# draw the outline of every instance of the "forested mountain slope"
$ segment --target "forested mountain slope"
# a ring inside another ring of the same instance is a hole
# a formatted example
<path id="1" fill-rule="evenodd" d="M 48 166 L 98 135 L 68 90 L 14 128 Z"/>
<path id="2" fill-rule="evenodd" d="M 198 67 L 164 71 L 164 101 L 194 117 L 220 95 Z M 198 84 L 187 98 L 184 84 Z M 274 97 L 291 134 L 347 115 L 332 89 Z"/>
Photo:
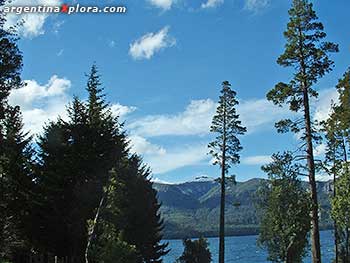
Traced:
<path id="1" fill-rule="evenodd" d="M 162 205 L 161 211 L 165 222 L 165 238 L 181 238 L 191 236 L 217 236 L 219 225 L 219 213 L 220 191 L 219 184 L 213 181 L 199 181 L 179 184 L 168 184 L 154 183 L 154 187 L 158 192 L 158 198 Z M 227 235 L 244 235 L 257 233 L 259 222 L 259 216 L 254 205 L 258 198 L 256 192 L 264 179 L 252 179 L 247 181 L 228 185 L 227 193 L 226 226 L 226 231 Z M 324 228 L 330 228 L 332 224 L 329 215 L 330 205 L 329 198 L 333 187 L 331 182 L 318 182 L 318 188 L 321 211 L 321 226 Z M 309 187 L 305 181 L 305 187 Z"/>

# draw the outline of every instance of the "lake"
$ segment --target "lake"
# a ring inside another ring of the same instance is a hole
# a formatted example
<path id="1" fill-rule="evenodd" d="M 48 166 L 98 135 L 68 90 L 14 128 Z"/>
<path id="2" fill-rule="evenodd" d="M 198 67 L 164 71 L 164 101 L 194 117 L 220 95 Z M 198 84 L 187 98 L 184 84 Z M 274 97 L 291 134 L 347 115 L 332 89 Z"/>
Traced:
<path id="1" fill-rule="evenodd" d="M 225 242 L 226 248 L 225 263 L 267 263 L 267 252 L 256 246 L 257 236 L 241 236 L 239 237 L 227 237 Z M 321 234 L 322 256 L 323 262 L 332 262 L 334 255 L 334 250 L 333 231 L 322 231 Z M 176 259 L 182 254 L 183 250 L 182 240 L 168 240 L 165 242 L 169 242 L 169 247 L 171 250 L 168 255 L 164 259 L 164 263 L 174 263 Z M 210 250 L 212 254 L 213 263 L 218 263 L 218 247 L 219 243 L 218 238 L 208 238 L 210 245 Z M 311 259 L 309 255 L 304 261 L 306 263 L 311 263 Z"/>

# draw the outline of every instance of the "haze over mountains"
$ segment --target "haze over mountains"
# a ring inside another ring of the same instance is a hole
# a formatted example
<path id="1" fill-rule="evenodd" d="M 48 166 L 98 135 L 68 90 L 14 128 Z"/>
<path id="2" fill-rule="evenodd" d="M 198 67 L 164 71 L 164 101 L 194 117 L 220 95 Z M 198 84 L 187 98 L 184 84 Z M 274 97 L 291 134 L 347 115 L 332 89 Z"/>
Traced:
<path id="1" fill-rule="evenodd" d="M 220 187 L 219 183 L 212 181 L 199 181 L 179 184 L 170 184 L 154 183 L 154 187 L 158 192 L 158 198 L 162 205 L 161 209 L 163 217 L 165 221 L 164 238 L 177 238 L 205 236 L 216 236 L 219 228 L 219 215 Z M 258 201 L 256 192 L 264 179 L 253 179 L 243 182 L 239 182 L 235 185 L 232 183 L 227 185 L 226 210 L 226 235 L 244 235 L 255 234 L 258 232 L 259 220 L 259 216 L 254 203 Z M 330 205 L 329 199 L 333 185 L 329 180 L 328 182 L 318 182 L 317 186 L 318 190 L 320 203 L 321 223 L 322 228 L 331 228 L 332 222 L 329 215 Z M 308 187 L 306 181 L 303 186 Z"/>

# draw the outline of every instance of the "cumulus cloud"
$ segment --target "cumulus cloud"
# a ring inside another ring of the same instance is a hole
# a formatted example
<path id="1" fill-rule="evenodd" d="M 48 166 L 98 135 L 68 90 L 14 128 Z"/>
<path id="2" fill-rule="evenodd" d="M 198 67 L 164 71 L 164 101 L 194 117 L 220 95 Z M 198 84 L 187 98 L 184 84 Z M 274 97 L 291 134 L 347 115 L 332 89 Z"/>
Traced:
<path id="1" fill-rule="evenodd" d="M 22 88 L 13 90 L 10 95 L 10 103 L 15 105 L 19 105 L 23 108 L 26 109 L 31 106 L 33 102 L 38 102 L 48 98 L 59 97 L 65 96 L 65 92 L 71 87 L 71 82 L 64 78 L 60 78 L 56 75 L 53 75 L 50 79 L 47 84 L 41 85 L 34 80 L 26 80 L 25 84 Z"/>
<path id="2" fill-rule="evenodd" d="M 41 133 L 45 123 L 56 120 L 59 116 L 63 119 L 67 119 L 67 114 L 66 107 L 71 100 L 71 98 L 68 93 L 72 85 L 70 80 L 53 75 L 46 84 L 41 84 L 34 80 L 24 80 L 25 86 L 19 89 L 12 90 L 9 99 L 10 104 L 20 106 L 22 111 L 25 130 L 33 134 Z M 116 103 L 111 105 L 111 109 L 114 114 L 122 118 L 136 109 L 135 107 L 129 107 Z"/>
<path id="3" fill-rule="evenodd" d="M 241 102 L 241 103 L 238 107 L 238 111 L 241 116 L 242 123 L 247 127 L 249 134 L 263 128 L 268 127 L 273 127 L 274 123 L 279 120 L 287 117 L 291 114 L 287 107 L 279 107 L 270 102 L 265 99 L 252 99 L 250 100 L 246 100 Z"/>
<path id="4" fill-rule="evenodd" d="M 245 9 L 249 11 L 256 12 L 257 12 L 265 8 L 270 4 L 270 0 L 245 0 L 244 10 Z"/>
<path id="5" fill-rule="evenodd" d="M 135 111 L 137 108 L 133 106 L 128 106 L 122 105 L 118 103 L 116 103 L 111 105 L 111 110 L 114 115 L 120 117 L 120 118 L 124 118 L 127 115 Z"/>
<path id="6" fill-rule="evenodd" d="M 251 156 L 243 158 L 242 163 L 248 165 L 264 165 L 269 163 L 273 160 L 272 159 L 270 155 L 259 155 L 255 156 Z"/>
<path id="7" fill-rule="evenodd" d="M 135 121 L 127 126 L 136 133 L 147 137 L 167 135 L 195 135 L 208 133 L 212 117 L 214 115 L 216 107 L 216 103 L 209 99 L 204 100 L 192 100 L 183 112 L 173 115 L 152 115 Z"/>
<path id="8" fill-rule="evenodd" d="M 11 13 L 6 16 L 7 21 L 5 26 L 8 27 L 13 26 L 19 23 L 23 22 L 19 29 L 19 34 L 24 37 L 31 38 L 38 36 L 45 33 L 44 25 L 50 15 L 47 13 L 28 13 L 19 15 Z M 8 6 L 32 6 L 36 5 L 47 6 L 57 6 L 61 4 L 61 0 L 15 0 L 8 4 Z M 58 31 L 57 27 L 54 31 Z"/>
<path id="9" fill-rule="evenodd" d="M 170 10 L 175 1 L 176 0 L 148 0 L 149 3 L 154 6 L 158 8 L 162 9 L 166 11 L 166 10 Z"/>
<path id="10" fill-rule="evenodd" d="M 64 78 L 60 78 L 55 75 L 50 78 L 47 84 L 43 85 L 34 80 L 29 80 L 25 81 L 26 85 L 19 89 L 13 90 L 10 95 L 9 100 L 10 104 L 20 106 L 23 114 L 24 126 L 25 130 L 33 134 L 41 133 L 44 124 L 51 120 L 55 120 L 59 116 L 66 119 L 66 106 L 69 101 L 69 97 L 67 93 L 71 86 L 71 82 Z"/>
<path id="11" fill-rule="evenodd" d="M 200 100 L 192 100 L 183 111 L 175 114 L 167 115 L 151 115 L 135 120 L 127 126 L 137 134 L 140 134 L 146 137 L 173 135 L 179 136 L 192 135 L 204 135 L 209 133 L 210 126 L 217 107 L 217 103 L 210 99 L 204 99 Z M 265 99 L 250 99 L 248 100 L 242 100 L 237 109 L 243 125 L 247 127 L 248 133 L 252 133 L 260 131 L 264 129 L 274 129 L 274 123 L 285 118 L 294 118 L 296 114 L 290 112 L 287 106 L 279 107 L 270 102 Z M 313 104 L 314 120 L 324 120 L 329 116 L 331 105 L 331 101 L 338 102 L 338 95 L 335 89 L 324 89 L 319 92 L 320 96 Z"/>
<path id="12" fill-rule="evenodd" d="M 224 3 L 224 0 L 207 0 L 207 2 L 203 3 L 202 3 L 201 7 L 204 8 L 214 8 Z"/>
<path id="13" fill-rule="evenodd" d="M 333 176 L 325 173 L 321 174 L 316 174 L 316 179 L 317 181 L 321 181 L 325 182 L 326 181 L 333 180 Z M 307 178 L 306 179 L 307 181 Z"/>
<path id="14" fill-rule="evenodd" d="M 184 146 L 178 149 L 167 150 L 164 154 L 152 155 L 145 155 L 144 158 L 145 162 L 149 164 L 154 174 L 162 174 L 181 168 L 188 166 L 199 165 L 203 163 L 207 164 L 208 157 L 207 152 L 207 145 L 201 144 L 196 145 L 192 145 Z"/>
<path id="15" fill-rule="evenodd" d="M 186 107 L 184 111 L 173 115 L 152 115 L 135 121 L 129 125 L 129 128 L 135 131 L 136 133 L 151 137 L 153 136 L 174 135 L 201 135 L 208 134 L 211 123 L 216 110 L 217 104 L 212 99 L 207 99 L 203 100 L 194 100 Z M 238 108 L 238 112 L 241 116 L 243 125 L 247 126 L 249 132 L 254 132 L 265 127 L 271 127 L 278 120 L 287 116 L 290 114 L 288 109 L 278 107 L 269 102 L 264 99 L 253 100 L 242 101 Z"/>
<path id="16" fill-rule="evenodd" d="M 165 149 L 163 147 L 153 144 L 146 139 L 140 136 L 136 135 L 133 135 L 129 137 L 129 138 L 131 142 L 131 150 L 136 153 L 142 155 L 153 155 L 157 156 L 164 155 L 167 153 Z"/>
<path id="17" fill-rule="evenodd" d="M 319 144 L 321 145 L 317 145 L 314 150 L 314 155 L 317 157 L 324 155 L 326 152 L 326 148 L 327 148 L 326 144 Z"/>
<path id="18" fill-rule="evenodd" d="M 148 33 L 138 39 L 130 45 L 129 53 L 133 59 L 138 60 L 144 59 L 148 59 L 153 58 L 154 54 L 168 47 L 172 47 L 176 44 L 176 40 L 168 34 L 169 30 L 168 25 L 156 33 Z"/>
<path id="19" fill-rule="evenodd" d="M 331 112 L 331 109 L 332 103 L 338 103 L 339 96 L 337 91 L 334 87 L 329 89 L 325 89 L 319 92 L 319 96 L 317 100 L 315 101 L 314 114 L 314 120 L 321 121 L 326 120 L 329 116 Z"/>

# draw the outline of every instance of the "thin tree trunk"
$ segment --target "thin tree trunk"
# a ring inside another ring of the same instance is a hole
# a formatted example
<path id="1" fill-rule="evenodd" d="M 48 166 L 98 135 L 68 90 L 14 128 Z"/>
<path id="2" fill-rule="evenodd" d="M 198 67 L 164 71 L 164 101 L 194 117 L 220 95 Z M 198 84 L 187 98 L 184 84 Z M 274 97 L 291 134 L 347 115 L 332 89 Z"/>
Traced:
<path id="1" fill-rule="evenodd" d="M 221 173 L 221 192 L 220 211 L 220 230 L 219 253 L 219 263 L 224 263 L 224 261 L 225 255 L 224 257 L 225 251 L 225 165 L 225 160 L 224 162 L 223 160 L 223 165 Z M 224 152 L 223 157 L 225 154 Z M 223 159 L 224 160 L 224 156 Z"/>
<path id="2" fill-rule="evenodd" d="M 102 197 L 99 204 L 94 220 L 90 230 L 88 234 L 88 240 L 85 252 L 85 263 L 89 263 L 88 257 L 91 244 L 95 229 L 96 226 L 100 215 L 100 212 L 102 208 L 104 202 L 105 196 L 105 194 L 107 193 L 103 192 Z"/>
<path id="3" fill-rule="evenodd" d="M 220 225 L 219 244 L 219 263 L 224 263 L 225 259 L 225 191 L 226 187 L 225 183 L 226 169 L 226 106 L 224 110 L 224 114 L 223 133 L 222 159 L 221 176 L 221 190 L 220 211 Z"/>
<path id="4" fill-rule="evenodd" d="M 306 140 L 307 150 L 306 148 L 307 156 L 307 162 L 309 173 L 309 181 L 311 193 L 312 209 L 311 213 L 312 227 L 311 233 L 312 249 L 312 263 L 321 263 L 320 237 L 319 230 L 319 217 L 318 213 L 319 211 L 318 206 L 317 189 L 315 175 L 315 166 L 313 150 L 312 133 L 310 114 L 309 97 L 307 87 L 304 82 L 303 92 L 304 114 L 305 122 Z"/>
<path id="5" fill-rule="evenodd" d="M 334 232 L 335 250 L 335 263 L 338 263 L 339 261 L 339 253 L 338 242 L 339 244 L 338 237 L 338 229 L 336 220 L 334 220 Z M 336 162 L 335 153 L 335 149 L 333 149 L 333 196 L 335 199 L 336 195 L 336 180 L 337 182 L 336 173 Z"/>
<path id="6" fill-rule="evenodd" d="M 335 249 L 335 263 L 339 263 L 339 253 L 338 242 L 339 244 L 338 237 L 338 229 L 336 221 L 334 219 L 334 233 Z M 335 183 L 336 177 L 334 174 L 334 197 L 336 196 Z"/>

